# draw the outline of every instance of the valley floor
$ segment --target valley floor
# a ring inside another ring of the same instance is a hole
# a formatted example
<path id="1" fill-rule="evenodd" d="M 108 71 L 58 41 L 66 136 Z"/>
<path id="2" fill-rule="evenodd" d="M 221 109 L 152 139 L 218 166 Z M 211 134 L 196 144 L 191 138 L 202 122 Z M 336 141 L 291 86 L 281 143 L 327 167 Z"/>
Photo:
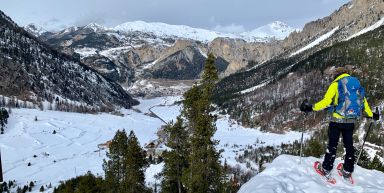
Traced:
<path id="1" fill-rule="evenodd" d="M 123 110 L 123 117 L 104 113 L 94 115 L 53 111 L 43 111 L 35 109 L 13 109 L 4 135 L 0 135 L 0 146 L 5 180 L 15 180 L 19 186 L 27 185 L 31 181 L 37 181 L 33 192 L 37 192 L 41 185 L 47 185 L 51 183 L 53 187 L 58 185 L 61 181 L 83 174 L 89 171 L 97 175 L 103 176 L 102 164 L 107 150 L 99 149 L 98 145 L 112 139 L 117 130 L 124 129 L 128 132 L 133 129 L 142 146 L 157 138 L 156 132 L 164 123 L 159 119 L 149 115 L 150 110 L 167 122 L 175 119 L 180 112 L 181 107 L 173 103 L 181 97 L 159 97 L 159 98 L 140 100 L 141 104 L 133 109 Z M 231 120 L 226 116 L 221 116 L 217 122 L 218 129 L 214 137 L 220 140 L 219 149 L 224 149 L 222 160 L 226 159 L 228 164 L 246 169 L 245 163 L 237 163 L 235 157 L 243 153 L 246 146 L 260 147 L 270 145 L 279 145 L 283 142 L 289 143 L 300 139 L 301 134 L 297 132 L 291 132 L 284 134 L 263 133 L 256 129 L 244 128 Z M 154 175 L 161 172 L 163 164 L 149 166 L 146 172 L 147 184 L 152 186 L 155 181 Z M 53 188 L 47 191 L 52 192 Z"/>

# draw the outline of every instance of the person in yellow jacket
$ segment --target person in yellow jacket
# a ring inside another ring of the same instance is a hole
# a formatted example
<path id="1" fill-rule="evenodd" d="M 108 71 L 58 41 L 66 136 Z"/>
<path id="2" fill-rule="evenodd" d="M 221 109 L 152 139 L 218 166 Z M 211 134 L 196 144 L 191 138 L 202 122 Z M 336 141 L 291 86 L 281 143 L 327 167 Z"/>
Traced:
<path id="1" fill-rule="evenodd" d="M 343 113 L 339 111 L 334 110 L 332 114 L 332 118 L 329 125 L 328 132 L 328 144 L 323 163 L 321 164 L 323 173 L 325 177 L 330 177 L 331 172 L 336 156 L 337 147 L 340 135 L 341 134 L 343 138 L 343 142 L 346 152 L 343 166 L 342 173 L 345 178 L 349 178 L 354 170 L 355 154 L 355 150 L 353 144 L 353 131 L 358 118 L 352 118 L 348 117 Z M 340 81 L 350 76 L 347 69 L 344 67 L 340 67 L 335 69 L 333 74 L 336 74 L 335 78 L 329 87 L 323 99 L 313 105 L 309 104 L 306 99 L 300 106 L 300 110 L 304 112 L 318 111 L 322 110 L 326 108 L 331 108 L 335 109 L 338 107 L 341 93 L 339 93 L 339 87 Z M 379 119 L 379 114 L 375 113 L 372 113 L 371 109 L 365 97 L 364 98 L 362 107 L 367 116 L 377 120 Z"/>

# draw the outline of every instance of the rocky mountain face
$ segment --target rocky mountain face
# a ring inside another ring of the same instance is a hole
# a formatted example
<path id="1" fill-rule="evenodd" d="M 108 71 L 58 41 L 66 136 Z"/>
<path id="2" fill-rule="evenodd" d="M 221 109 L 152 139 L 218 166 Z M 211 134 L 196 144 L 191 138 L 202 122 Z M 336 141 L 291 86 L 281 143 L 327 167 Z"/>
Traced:
<path id="1" fill-rule="evenodd" d="M 294 32 L 281 43 L 281 47 L 287 51 L 283 53 L 284 57 L 290 57 L 291 54 L 299 49 L 312 42 L 322 35 L 333 30 L 333 29 L 337 28 L 336 33 L 330 38 L 323 42 L 323 46 L 314 49 L 313 51 L 332 45 L 337 42 L 343 41 L 354 34 L 355 34 L 361 30 L 374 24 L 384 17 L 384 2 L 381 0 L 352 0 L 352 1 L 344 5 L 327 17 L 310 22 L 305 25 L 302 31 L 298 32 Z M 309 49 L 307 53 L 313 53 Z"/>
<path id="2" fill-rule="evenodd" d="M 374 0 L 359 0 L 348 3 L 329 16 L 307 24 L 301 32 L 295 32 L 280 43 L 282 52 L 264 63 L 256 64 L 247 70 L 241 71 L 224 78 L 218 83 L 215 96 L 216 103 L 234 118 L 246 125 L 255 127 L 260 126 L 264 129 L 279 132 L 283 129 L 294 129 L 302 127 L 303 114 L 298 111 L 299 104 L 306 98 L 315 103 L 322 97 L 333 78 L 326 75 L 326 71 L 334 67 L 351 63 L 357 70 L 353 73 L 360 78 L 368 92 L 368 100 L 374 105 L 383 100 L 383 91 L 377 86 L 383 84 L 383 74 L 378 69 L 382 68 L 383 54 L 383 32 L 384 16 L 383 11 L 384 1 Z M 307 126 L 313 126 L 325 121 L 325 113 L 314 113 Z"/>
<path id="3" fill-rule="evenodd" d="M 133 100 L 121 86 L 101 75 L 93 69 L 87 66 L 70 56 L 59 52 L 46 45 L 26 31 L 22 28 L 18 27 L 11 19 L 2 12 L 0 12 L 0 94 L 7 96 L 15 96 L 21 99 L 37 102 L 40 100 L 54 101 L 58 102 L 63 101 L 68 101 L 74 104 L 79 104 L 98 109 L 111 110 L 115 107 L 124 107 L 129 108 L 139 102 Z"/>
<path id="4" fill-rule="evenodd" d="M 143 80 L 156 79 L 181 80 L 198 79 L 208 52 L 213 52 L 217 57 L 218 69 L 220 69 L 220 76 L 225 77 L 247 66 L 251 62 L 262 62 L 283 51 L 277 47 L 279 41 L 295 30 L 280 22 L 276 22 L 247 33 L 237 34 L 224 34 L 207 30 L 193 28 L 186 26 L 177 26 L 159 23 L 133 22 L 128 22 L 113 28 L 108 28 L 95 24 L 91 24 L 81 27 L 72 27 L 56 33 L 36 33 L 38 26 L 26 26 L 27 30 L 34 34 L 48 44 L 65 53 L 76 57 L 84 63 L 110 79 L 119 83 L 128 90 L 137 82 Z"/>

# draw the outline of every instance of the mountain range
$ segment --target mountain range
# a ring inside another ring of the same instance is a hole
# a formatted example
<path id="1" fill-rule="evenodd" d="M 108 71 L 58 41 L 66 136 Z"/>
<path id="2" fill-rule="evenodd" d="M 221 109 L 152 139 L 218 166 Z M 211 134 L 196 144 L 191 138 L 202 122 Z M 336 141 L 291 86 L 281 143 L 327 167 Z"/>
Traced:
<path id="1" fill-rule="evenodd" d="M 248 65 L 249 60 L 267 60 L 270 56 L 270 46 L 293 32 L 298 30 L 288 26 L 281 22 L 274 22 L 251 31 L 238 34 L 225 34 L 218 32 L 184 26 L 171 25 L 162 23 L 148 23 L 140 21 L 124 23 L 113 28 L 109 28 L 93 23 L 80 27 L 70 27 L 57 32 L 47 32 L 40 27 L 32 24 L 25 27 L 25 29 L 56 49 L 75 57 L 105 76 L 121 84 L 124 88 L 129 89 L 131 93 L 142 95 L 162 95 L 166 93 L 175 93 L 174 90 L 170 91 L 165 85 L 160 83 L 158 90 L 146 89 L 136 84 L 153 79 L 182 80 L 183 85 L 188 80 L 199 79 L 204 61 L 208 52 L 216 52 L 218 66 L 221 76 L 226 76 Z M 180 88 L 180 85 L 172 85 L 176 88 Z M 130 88 L 139 88 L 139 90 Z"/>
<path id="2" fill-rule="evenodd" d="M 156 22 L 132 21 L 134 22 L 126 22 L 111 28 L 95 23 L 91 23 L 81 27 L 72 26 L 60 31 L 64 33 L 81 28 L 85 29 L 89 29 L 95 32 L 101 32 L 105 31 L 116 32 L 127 32 L 125 33 L 134 32 L 149 33 L 161 38 L 174 38 L 187 39 L 205 42 L 208 42 L 220 37 L 244 40 L 248 42 L 266 42 L 275 39 L 281 40 L 288 36 L 292 31 L 301 31 L 290 26 L 280 21 L 276 21 L 248 32 L 234 33 L 223 33 L 215 31 L 182 25 L 172 25 L 164 23 Z M 40 26 L 32 23 L 24 27 L 24 28 L 32 34 L 36 36 L 40 36 L 44 33 L 51 33 Z"/>
<path id="3" fill-rule="evenodd" d="M 236 119 L 244 119 L 244 112 L 236 116 L 234 112 L 243 111 L 252 114 L 256 112 L 249 111 L 252 106 L 254 111 L 260 103 L 248 104 L 239 103 L 239 98 L 257 98 L 254 93 L 272 92 L 265 85 L 284 83 L 280 80 L 288 75 L 300 81 L 303 75 L 292 73 L 298 65 L 307 60 L 320 51 L 343 42 L 350 42 L 351 37 L 358 36 L 375 28 L 371 26 L 381 27 L 384 7 L 382 0 L 355 0 L 346 4 L 327 17 L 307 23 L 302 30 L 296 30 L 281 22 L 275 22 L 252 31 L 239 34 L 225 34 L 213 31 L 183 26 L 179 26 L 160 23 L 150 23 L 139 21 L 125 23 L 112 28 L 105 27 L 94 23 L 80 27 L 70 27 L 57 32 L 48 32 L 35 25 L 26 26 L 25 29 L 36 36 L 42 42 L 52 48 L 71 57 L 110 80 L 117 83 L 127 91 L 137 96 L 152 96 L 182 94 L 194 80 L 199 79 L 207 53 L 213 53 L 217 58 L 216 63 L 221 80 L 218 85 L 216 102 L 225 108 L 235 104 L 241 108 L 236 110 L 228 109 Z M 276 119 L 276 113 L 262 113 L 263 120 Z M 260 118 L 253 117 L 251 121 L 243 121 L 258 125 Z M 276 100 L 272 100 L 265 106 L 277 105 Z M 264 97 L 275 98 L 268 93 L 264 93 Z M 341 63 L 327 65 L 341 65 Z"/>

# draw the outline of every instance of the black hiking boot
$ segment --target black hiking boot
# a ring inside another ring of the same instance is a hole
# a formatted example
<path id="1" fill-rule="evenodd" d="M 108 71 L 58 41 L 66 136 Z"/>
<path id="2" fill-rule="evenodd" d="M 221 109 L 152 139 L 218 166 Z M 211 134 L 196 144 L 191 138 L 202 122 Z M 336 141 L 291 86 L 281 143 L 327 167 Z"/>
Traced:
<path id="1" fill-rule="evenodd" d="M 332 178 L 331 177 L 331 170 L 327 170 L 322 167 L 321 166 L 321 170 L 324 176 L 328 179 Z"/>
<path id="2" fill-rule="evenodd" d="M 341 168 L 340 172 L 342 175 L 344 179 L 349 179 L 352 175 L 352 173 L 344 170 L 344 168 Z"/>

